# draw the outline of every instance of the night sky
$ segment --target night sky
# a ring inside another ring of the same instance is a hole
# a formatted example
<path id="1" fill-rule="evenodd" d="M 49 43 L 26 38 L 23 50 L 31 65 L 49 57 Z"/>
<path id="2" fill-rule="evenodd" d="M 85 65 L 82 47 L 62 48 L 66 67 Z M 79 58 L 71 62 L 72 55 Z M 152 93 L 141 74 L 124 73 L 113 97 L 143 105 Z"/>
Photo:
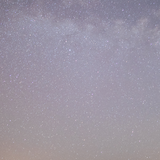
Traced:
<path id="1" fill-rule="evenodd" d="M 0 160 L 160 160 L 160 0 L 0 0 Z"/>

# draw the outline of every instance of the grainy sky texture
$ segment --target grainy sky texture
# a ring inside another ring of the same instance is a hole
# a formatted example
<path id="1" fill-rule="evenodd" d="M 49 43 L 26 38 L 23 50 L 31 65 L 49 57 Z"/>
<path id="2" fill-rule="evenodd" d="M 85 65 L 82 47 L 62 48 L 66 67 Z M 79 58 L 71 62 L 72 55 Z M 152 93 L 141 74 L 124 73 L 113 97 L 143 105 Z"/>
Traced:
<path id="1" fill-rule="evenodd" d="M 1 0 L 0 3 L 0 159 L 3 160 L 160 160 L 160 0 Z"/>

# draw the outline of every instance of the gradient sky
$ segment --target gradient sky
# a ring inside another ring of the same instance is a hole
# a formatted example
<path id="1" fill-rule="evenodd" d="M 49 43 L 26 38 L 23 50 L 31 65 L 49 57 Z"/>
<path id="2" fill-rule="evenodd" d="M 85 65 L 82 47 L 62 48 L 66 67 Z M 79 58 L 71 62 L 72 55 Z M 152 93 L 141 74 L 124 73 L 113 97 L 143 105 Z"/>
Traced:
<path id="1" fill-rule="evenodd" d="M 160 160 L 160 0 L 1 0 L 0 3 L 0 160 Z"/>

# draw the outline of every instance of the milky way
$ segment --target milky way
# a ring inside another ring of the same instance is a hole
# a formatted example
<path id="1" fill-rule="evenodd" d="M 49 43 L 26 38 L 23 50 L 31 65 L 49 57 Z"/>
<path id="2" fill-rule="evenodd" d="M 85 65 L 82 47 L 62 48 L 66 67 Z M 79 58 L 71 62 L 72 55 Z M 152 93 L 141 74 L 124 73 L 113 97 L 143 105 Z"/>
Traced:
<path id="1" fill-rule="evenodd" d="M 130 1 L 124 0 L 51 0 L 2 0 L 0 3 L 0 160 L 7 160 L 104 160 L 160 160 L 160 8 L 160 4 L 159 0 L 134 0 Z"/>

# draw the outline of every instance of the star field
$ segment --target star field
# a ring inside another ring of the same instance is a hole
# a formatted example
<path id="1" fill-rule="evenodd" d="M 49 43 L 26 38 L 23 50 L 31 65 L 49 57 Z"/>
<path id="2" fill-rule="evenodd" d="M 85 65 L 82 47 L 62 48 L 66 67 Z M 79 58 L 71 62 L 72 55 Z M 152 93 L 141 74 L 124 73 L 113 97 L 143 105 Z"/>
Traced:
<path id="1" fill-rule="evenodd" d="M 160 4 L 158 0 L 134 0 L 130 1 L 126 0 L 113 1 L 93 0 L 27 0 L 2 0 L 0 3 L 0 160 L 7 160 L 104 160 L 160 160 L 160 19 Z"/>

